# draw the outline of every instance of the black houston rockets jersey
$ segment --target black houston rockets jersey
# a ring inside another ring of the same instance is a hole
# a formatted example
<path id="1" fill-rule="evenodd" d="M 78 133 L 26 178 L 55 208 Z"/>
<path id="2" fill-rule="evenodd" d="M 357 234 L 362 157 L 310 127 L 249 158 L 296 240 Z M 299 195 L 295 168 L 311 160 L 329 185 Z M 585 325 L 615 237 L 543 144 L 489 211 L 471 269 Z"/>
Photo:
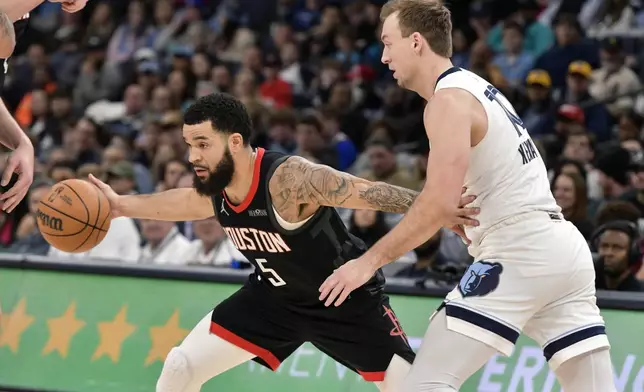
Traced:
<path id="1" fill-rule="evenodd" d="M 217 218 L 227 234 L 237 248 L 255 267 L 255 271 L 250 277 L 251 283 L 262 284 L 278 295 L 286 300 L 304 305 L 319 305 L 319 287 L 330 274 L 342 264 L 361 255 L 367 249 L 363 241 L 350 234 L 335 209 L 330 207 L 322 207 L 301 226 L 292 230 L 285 229 L 279 222 L 272 204 L 268 188 L 269 181 L 276 168 L 290 156 L 258 148 L 251 187 L 244 201 L 236 207 L 227 200 L 225 192 L 212 198 Z M 380 293 L 384 284 L 384 277 L 379 270 L 366 285 L 351 295 L 355 297 Z"/>

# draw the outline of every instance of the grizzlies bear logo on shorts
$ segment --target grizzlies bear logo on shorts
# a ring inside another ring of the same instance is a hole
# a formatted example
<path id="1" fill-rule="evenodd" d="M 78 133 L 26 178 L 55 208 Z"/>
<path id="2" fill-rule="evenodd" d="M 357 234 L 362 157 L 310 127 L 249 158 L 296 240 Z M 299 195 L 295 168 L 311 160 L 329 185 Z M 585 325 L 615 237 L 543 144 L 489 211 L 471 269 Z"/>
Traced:
<path id="1" fill-rule="evenodd" d="M 463 297 L 484 296 L 495 290 L 499 284 L 500 275 L 503 271 L 503 266 L 498 263 L 491 263 L 483 261 L 479 261 L 472 264 L 466 271 L 458 284 L 458 288 Z"/>

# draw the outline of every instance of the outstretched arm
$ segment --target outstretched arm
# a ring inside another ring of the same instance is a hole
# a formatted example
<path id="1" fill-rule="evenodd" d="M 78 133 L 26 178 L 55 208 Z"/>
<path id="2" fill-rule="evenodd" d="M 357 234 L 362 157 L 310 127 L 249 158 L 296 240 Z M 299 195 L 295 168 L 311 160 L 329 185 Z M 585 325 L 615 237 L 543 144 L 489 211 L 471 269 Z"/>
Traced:
<path id="1" fill-rule="evenodd" d="M 327 166 L 313 163 L 301 157 L 294 156 L 289 158 L 276 169 L 269 183 L 269 189 L 274 206 L 282 218 L 296 221 L 302 218 L 301 213 L 322 206 L 339 207 L 355 209 L 369 209 L 397 213 L 406 213 L 412 204 L 419 192 L 381 182 L 373 182 L 350 175 Z"/>
<path id="2" fill-rule="evenodd" d="M 119 195 L 114 192 L 111 187 L 91 174 L 88 179 L 103 192 L 109 201 L 113 218 L 124 216 L 132 218 L 168 221 L 189 221 L 206 219 L 215 215 L 214 209 L 210 198 L 197 193 L 194 188 L 179 188 L 151 194 L 135 195 Z"/>

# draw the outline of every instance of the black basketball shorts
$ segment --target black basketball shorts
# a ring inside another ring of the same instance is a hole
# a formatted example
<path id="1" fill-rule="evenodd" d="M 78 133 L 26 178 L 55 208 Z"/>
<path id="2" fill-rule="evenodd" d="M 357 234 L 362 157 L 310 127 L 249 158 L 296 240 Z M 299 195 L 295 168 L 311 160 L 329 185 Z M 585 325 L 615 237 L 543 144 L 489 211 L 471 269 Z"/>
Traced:
<path id="1" fill-rule="evenodd" d="M 389 304 L 388 296 L 383 295 L 354 299 L 350 306 L 344 307 L 348 302 L 337 308 L 332 307 L 326 308 L 321 302 L 319 307 L 309 308 L 297 308 L 286 306 L 283 301 L 269 294 L 266 289 L 251 284 L 247 284 L 218 305 L 213 311 L 210 332 L 256 356 L 255 361 L 275 371 L 283 361 L 299 348 L 305 342 L 310 342 L 321 351 L 348 368 L 358 373 L 367 381 L 374 382 L 383 381 L 387 368 L 395 354 L 412 364 L 415 356 L 399 323 Z"/>

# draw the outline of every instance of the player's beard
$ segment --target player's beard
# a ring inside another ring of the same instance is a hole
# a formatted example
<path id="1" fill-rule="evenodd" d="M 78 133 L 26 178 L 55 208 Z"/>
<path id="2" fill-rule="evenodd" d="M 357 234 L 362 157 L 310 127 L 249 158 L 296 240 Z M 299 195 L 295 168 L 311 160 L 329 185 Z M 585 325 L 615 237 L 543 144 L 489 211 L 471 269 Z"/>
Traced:
<path id="1" fill-rule="evenodd" d="M 200 178 L 195 172 L 193 179 L 193 185 L 198 194 L 209 197 L 217 195 L 223 191 L 225 187 L 229 185 L 233 177 L 235 167 L 232 155 L 228 149 L 226 149 L 222 158 L 213 171 L 208 170 L 209 176 L 204 179 Z"/>

